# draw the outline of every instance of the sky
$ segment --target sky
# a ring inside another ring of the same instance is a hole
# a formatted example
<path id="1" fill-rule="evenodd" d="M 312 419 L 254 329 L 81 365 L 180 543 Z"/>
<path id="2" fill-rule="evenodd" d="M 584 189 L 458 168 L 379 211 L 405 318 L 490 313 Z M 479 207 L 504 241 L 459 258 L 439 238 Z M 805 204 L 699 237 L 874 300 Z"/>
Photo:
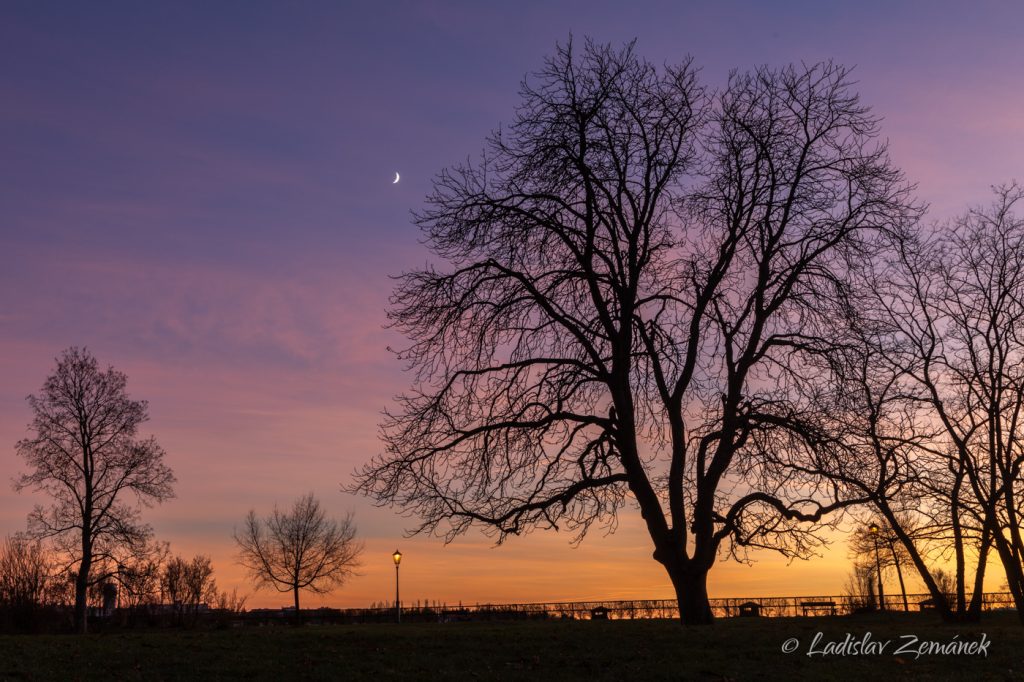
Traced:
<path id="1" fill-rule="evenodd" d="M 387 347 L 403 341 L 384 326 L 393 276 L 428 261 L 409 213 L 422 205 L 436 172 L 479 152 L 488 133 L 513 116 L 520 81 L 569 36 L 619 44 L 636 39 L 638 54 L 660 65 L 693 56 L 710 88 L 723 86 L 731 70 L 831 59 L 852 67 L 863 99 L 878 114 L 894 160 L 930 207 L 928 220 L 941 221 L 988 199 L 989 186 L 1021 177 L 1024 166 L 1024 53 L 1019 34 L 1024 6 L 1009 2 L 389 2 L 58 3 L 9 1 L 0 4 L 0 536 L 20 530 L 37 498 L 5 484 L 22 469 L 14 449 L 32 416 L 24 398 L 39 389 L 62 348 L 82 345 L 129 376 L 129 394 L 149 401 L 151 418 L 142 430 L 158 438 L 177 477 L 177 497 L 144 515 L 177 554 L 212 556 L 219 585 L 250 594 L 250 606 L 287 605 L 288 595 L 254 593 L 234 560 L 231 532 L 251 508 L 262 514 L 312 491 L 333 515 L 352 511 L 365 546 L 361 574 L 331 596 L 304 596 L 304 605 L 361 606 L 394 598 L 392 550 L 402 549 L 402 600 L 485 602 L 672 597 L 639 518 L 630 512 L 613 536 L 596 533 L 574 548 L 567 533 L 536 532 L 495 547 L 491 538 L 472 533 L 446 546 L 437 538 L 403 536 L 415 521 L 341 491 L 355 469 L 380 451 L 377 426 L 382 411 L 411 381 Z M 823 559 L 796 563 L 758 553 L 754 565 L 722 563 L 710 574 L 710 596 L 838 594 L 850 567 L 841 535 Z"/>

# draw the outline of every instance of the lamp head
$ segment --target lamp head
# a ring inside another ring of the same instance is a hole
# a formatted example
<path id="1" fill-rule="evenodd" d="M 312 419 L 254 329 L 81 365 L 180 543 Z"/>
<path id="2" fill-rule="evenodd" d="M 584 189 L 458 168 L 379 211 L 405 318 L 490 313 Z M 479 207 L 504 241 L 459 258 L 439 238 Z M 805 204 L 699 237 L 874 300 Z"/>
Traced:
<path id="1" fill-rule="evenodd" d="M 879 526 L 875 523 L 871 523 L 868 528 L 869 532 L 873 534 L 878 534 L 879 530 L 880 530 Z"/>
<path id="2" fill-rule="evenodd" d="M 392 557 L 395 564 L 397 566 L 399 565 L 402 557 L 402 554 L 396 549 Z"/>

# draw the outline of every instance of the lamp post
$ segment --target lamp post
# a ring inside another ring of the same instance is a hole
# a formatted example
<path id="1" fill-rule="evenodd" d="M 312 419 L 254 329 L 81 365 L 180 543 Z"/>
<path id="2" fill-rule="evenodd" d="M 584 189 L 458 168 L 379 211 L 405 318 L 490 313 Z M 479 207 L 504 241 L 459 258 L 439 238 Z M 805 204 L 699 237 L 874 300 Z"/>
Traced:
<path id="1" fill-rule="evenodd" d="M 396 549 L 392 556 L 395 565 L 396 575 L 396 598 L 395 602 L 396 606 L 396 614 L 397 622 L 401 623 L 401 612 L 399 586 L 399 566 L 403 555 Z"/>
<path id="2" fill-rule="evenodd" d="M 876 568 L 878 589 L 879 601 L 879 610 L 885 610 L 884 595 L 882 577 L 880 566 L 880 562 L 878 542 L 878 535 L 881 528 L 875 523 L 871 523 L 868 529 L 874 539 L 874 544 L 876 559 Z"/>

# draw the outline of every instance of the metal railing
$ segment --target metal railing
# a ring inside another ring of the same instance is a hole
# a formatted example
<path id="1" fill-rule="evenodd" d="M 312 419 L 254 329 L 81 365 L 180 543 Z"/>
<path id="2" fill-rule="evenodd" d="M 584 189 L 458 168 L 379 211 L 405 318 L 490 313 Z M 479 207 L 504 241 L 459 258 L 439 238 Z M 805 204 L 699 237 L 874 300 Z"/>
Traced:
<path id="1" fill-rule="evenodd" d="M 644 600 L 607 600 L 552 602 L 451 604 L 436 602 L 402 606 L 401 617 L 402 622 L 450 622 L 463 620 L 592 619 L 596 610 L 605 612 L 608 619 L 678 619 L 678 607 L 675 600 L 648 599 Z M 740 616 L 741 606 L 755 604 L 757 613 L 765 617 L 789 617 L 819 615 L 842 615 L 878 608 L 875 598 L 844 595 L 809 595 L 807 596 L 718 598 L 709 600 L 714 617 L 721 618 Z M 301 621 L 328 623 L 390 622 L 396 620 L 396 609 L 392 606 L 377 606 L 369 608 L 325 609 L 305 610 L 301 613 Z M 908 594 L 905 608 L 902 594 L 885 596 L 885 610 L 897 612 L 927 610 L 930 605 L 930 594 Z M 270 622 L 295 618 L 292 610 L 255 609 L 237 616 L 240 622 Z M 1009 609 L 1015 608 L 1010 593 L 985 593 L 982 610 Z"/>

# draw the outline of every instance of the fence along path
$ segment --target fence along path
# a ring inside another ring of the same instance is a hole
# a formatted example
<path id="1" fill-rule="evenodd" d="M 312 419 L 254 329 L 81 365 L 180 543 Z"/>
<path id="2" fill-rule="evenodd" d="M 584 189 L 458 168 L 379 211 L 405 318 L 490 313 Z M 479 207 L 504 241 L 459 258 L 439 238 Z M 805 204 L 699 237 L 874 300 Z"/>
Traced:
<path id="1" fill-rule="evenodd" d="M 435 602 L 402 606 L 402 621 L 496 620 L 545 618 L 590 619 L 595 609 L 605 609 L 609 619 L 677 618 L 678 610 L 675 600 L 652 599 L 640 600 L 567 601 L 563 602 L 450 604 Z M 709 600 L 715 617 L 732 617 L 740 615 L 740 607 L 745 604 L 757 604 L 760 615 L 766 617 L 785 617 L 853 613 L 868 603 L 870 598 L 847 595 L 810 595 L 778 597 L 722 598 Z M 325 622 L 383 622 L 396 619 L 395 606 L 375 606 L 370 608 L 322 609 L 303 611 L 302 620 L 321 620 Z M 983 610 L 1014 608 L 1011 593 L 985 593 L 983 600 Z M 289 610 L 256 609 L 240 615 L 241 620 L 287 618 Z M 915 612 L 926 609 L 930 594 L 907 594 L 907 610 Z M 885 609 L 892 611 L 904 611 L 903 594 L 885 596 Z"/>

